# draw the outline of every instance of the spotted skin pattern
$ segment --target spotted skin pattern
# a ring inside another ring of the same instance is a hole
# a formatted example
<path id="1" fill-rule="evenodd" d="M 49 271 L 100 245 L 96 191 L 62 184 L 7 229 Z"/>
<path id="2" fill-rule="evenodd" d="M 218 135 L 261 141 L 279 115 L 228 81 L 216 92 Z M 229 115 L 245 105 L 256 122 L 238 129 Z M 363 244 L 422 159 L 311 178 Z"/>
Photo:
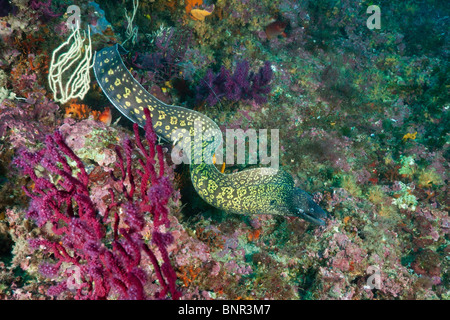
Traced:
<path id="1" fill-rule="evenodd" d="M 95 53 L 94 72 L 98 83 L 113 105 L 125 116 L 142 127 L 146 119 L 144 113 L 145 107 L 150 110 L 153 127 L 158 136 L 177 144 L 180 148 L 193 154 L 200 154 L 200 162 L 191 161 L 190 168 L 192 182 L 198 194 L 207 202 L 213 206 L 231 213 L 244 214 L 262 214 L 295 215 L 298 209 L 294 202 L 296 195 L 292 177 L 286 172 L 269 168 L 261 168 L 246 170 L 231 174 L 223 174 L 212 163 L 212 157 L 222 140 L 222 136 L 216 123 L 201 113 L 183 107 L 168 105 L 160 101 L 144 89 L 136 79 L 132 76 L 123 63 L 120 55 L 128 52 L 118 44 L 114 46 L 105 48 Z M 194 143 L 199 132 L 202 137 L 202 142 Z"/>

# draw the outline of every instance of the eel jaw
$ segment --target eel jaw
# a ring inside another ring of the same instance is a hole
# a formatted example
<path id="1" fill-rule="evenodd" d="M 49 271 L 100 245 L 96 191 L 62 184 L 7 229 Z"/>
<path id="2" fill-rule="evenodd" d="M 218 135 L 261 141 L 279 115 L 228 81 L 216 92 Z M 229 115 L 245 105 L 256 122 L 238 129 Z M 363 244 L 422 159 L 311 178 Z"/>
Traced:
<path id="1" fill-rule="evenodd" d="M 325 220 L 329 217 L 327 212 L 320 207 L 312 198 L 312 197 L 301 189 L 295 188 L 294 204 L 294 215 L 299 217 L 311 223 L 318 225 L 324 225 L 326 224 Z"/>
<path id="2" fill-rule="evenodd" d="M 318 209 L 317 211 L 316 209 L 310 210 L 304 210 L 299 208 L 296 215 L 301 218 L 311 223 L 318 225 L 325 225 L 325 219 L 328 217 L 325 211 L 320 208 L 320 207 L 316 205 Z"/>

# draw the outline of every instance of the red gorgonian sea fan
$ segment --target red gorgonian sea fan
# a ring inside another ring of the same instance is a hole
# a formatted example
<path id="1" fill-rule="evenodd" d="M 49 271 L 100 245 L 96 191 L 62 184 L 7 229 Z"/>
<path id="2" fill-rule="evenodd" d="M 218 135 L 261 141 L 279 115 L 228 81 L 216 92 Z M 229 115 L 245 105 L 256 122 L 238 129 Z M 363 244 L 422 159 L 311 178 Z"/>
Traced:
<path id="1" fill-rule="evenodd" d="M 92 200 L 89 191 L 90 180 L 84 165 L 78 156 L 68 147 L 59 131 L 47 136 L 44 149 L 37 152 L 22 150 L 14 163 L 35 182 L 32 190 L 22 187 L 31 200 L 28 216 L 36 221 L 39 227 L 51 225 L 54 234 L 31 240 L 29 245 L 52 253 L 55 261 L 42 263 L 39 269 L 43 275 L 55 279 L 63 279 L 48 290 L 48 294 L 57 296 L 68 290 L 72 291 L 76 299 L 145 299 L 150 298 L 145 286 L 150 282 L 158 282 L 160 290 L 153 294 L 153 298 L 162 299 L 169 298 L 176 299 L 181 296 L 175 285 L 176 275 L 169 258 L 167 246 L 174 241 L 170 232 L 163 232 L 161 226 L 169 227 L 167 204 L 173 192 L 170 181 L 164 174 L 163 152 L 161 146 L 155 145 L 156 137 L 152 127 L 150 113 L 146 109 L 145 139 L 149 147 L 145 147 L 139 136 L 138 125 L 134 124 L 135 143 L 126 138 L 124 148 L 116 147 L 118 161 L 116 165 L 122 175 L 119 179 L 111 173 L 111 177 L 119 187 L 120 195 L 109 187 L 110 201 L 105 212 L 101 212 Z M 152 216 L 151 247 L 145 242 L 141 232 L 146 224 L 144 216 L 148 214 Z M 147 256 L 153 267 L 153 281 L 142 266 L 143 256 Z M 141 156 L 132 158 L 136 146 Z M 156 157 L 159 163 L 159 172 L 155 171 Z M 76 170 L 70 165 L 69 161 L 76 164 Z M 158 251 L 159 260 L 154 251 Z"/>

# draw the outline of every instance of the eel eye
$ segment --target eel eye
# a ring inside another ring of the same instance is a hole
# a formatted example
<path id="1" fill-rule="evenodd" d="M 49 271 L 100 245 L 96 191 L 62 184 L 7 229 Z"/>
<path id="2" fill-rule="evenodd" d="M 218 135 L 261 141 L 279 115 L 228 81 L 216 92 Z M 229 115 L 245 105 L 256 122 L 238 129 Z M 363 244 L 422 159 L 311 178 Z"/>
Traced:
<path id="1" fill-rule="evenodd" d="M 273 206 L 277 204 L 277 201 L 275 200 L 271 200 L 270 203 L 271 206 Z"/>

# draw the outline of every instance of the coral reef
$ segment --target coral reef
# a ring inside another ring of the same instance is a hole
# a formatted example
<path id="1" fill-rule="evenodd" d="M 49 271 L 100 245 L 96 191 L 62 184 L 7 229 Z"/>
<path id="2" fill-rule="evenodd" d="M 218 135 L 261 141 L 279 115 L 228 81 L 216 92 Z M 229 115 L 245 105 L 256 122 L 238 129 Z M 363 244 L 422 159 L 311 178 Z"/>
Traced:
<path id="1" fill-rule="evenodd" d="M 381 29 L 367 29 L 369 1 L 222 0 L 141 1 L 132 26 L 138 26 L 135 42 L 126 42 L 128 52 L 122 59 L 141 84 L 164 102 L 198 110 L 214 120 L 222 129 L 279 129 L 280 163 L 293 177 L 297 186 L 313 195 L 314 200 L 331 214 L 325 226 L 317 228 L 295 217 L 245 216 L 227 214 L 205 204 L 192 189 L 187 168 L 171 165 L 170 147 L 160 140 L 157 146 L 149 126 L 142 132 L 121 117 L 93 80 L 85 97 L 64 104 L 56 101 L 47 82 L 52 53 L 69 36 L 66 0 L 3 0 L 0 10 L 0 220 L 0 299 L 129 299 L 133 298 L 228 299 L 344 299 L 363 300 L 396 299 L 450 299 L 449 254 L 449 131 L 450 113 L 448 94 L 448 7 L 444 1 L 383 1 L 379 4 L 382 14 Z M 123 7 L 106 0 L 78 0 L 82 30 L 91 29 L 92 51 L 125 41 L 129 23 L 123 11 L 131 12 L 133 1 L 125 1 Z M 241 171 L 246 165 L 226 165 L 225 172 Z"/>
<path id="2" fill-rule="evenodd" d="M 107 299 L 115 295 L 122 299 L 144 299 L 148 294 L 144 289 L 149 277 L 140 265 L 145 252 L 162 289 L 152 294 L 157 298 L 164 298 L 169 292 L 174 299 L 179 297 L 175 284 L 175 273 L 171 267 L 166 248 L 173 240 L 170 233 L 161 232 L 160 225 L 169 226 L 167 203 L 173 191 L 164 173 L 164 163 L 162 159 L 162 149 L 157 147 L 159 166 L 159 174 L 155 169 L 155 144 L 156 136 L 153 130 L 149 111 L 146 109 L 148 120 L 145 128 L 148 151 L 144 146 L 139 136 L 137 125 L 135 125 L 136 144 L 145 160 L 139 160 L 140 169 L 135 168 L 132 163 L 134 145 L 129 139 L 124 142 L 125 158 L 119 148 L 115 147 L 118 159 L 117 168 L 121 174 L 120 178 L 111 177 L 116 183 L 116 190 L 120 192 L 123 198 L 119 198 L 112 187 L 106 188 L 111 198 L 105 210 L 100 212 L 93 201 L 89 191 L 89 176 L 82 161 L 66 144 L 61 133 L 57 131 L 46 138 L 45 148 L 34 153 L 22 149 L 14 163 L 32 178 L 34 185 L 31 191 L 24 187 L 24 192 L 32 199 L 27 215 L 34 220 L 41 229 L 46 225 L 52 228 L 47 237 L 30 240 L 30 247 L 52 253 L 56 263 L 43 262 L 39 267 L 40 273 L 48 278 L 63 278 L 60 282 L 48 289 L 48 294 L 58 296 L 68 290 L 76 290 L 75 299 Z M 155 254 L 145 242 L 141 233 L 145 224 L 144 213 L 151 214 L 153 227 L 151 231 L 152 242 L 158 249 L 163 261 L 160 266 Z"/>

